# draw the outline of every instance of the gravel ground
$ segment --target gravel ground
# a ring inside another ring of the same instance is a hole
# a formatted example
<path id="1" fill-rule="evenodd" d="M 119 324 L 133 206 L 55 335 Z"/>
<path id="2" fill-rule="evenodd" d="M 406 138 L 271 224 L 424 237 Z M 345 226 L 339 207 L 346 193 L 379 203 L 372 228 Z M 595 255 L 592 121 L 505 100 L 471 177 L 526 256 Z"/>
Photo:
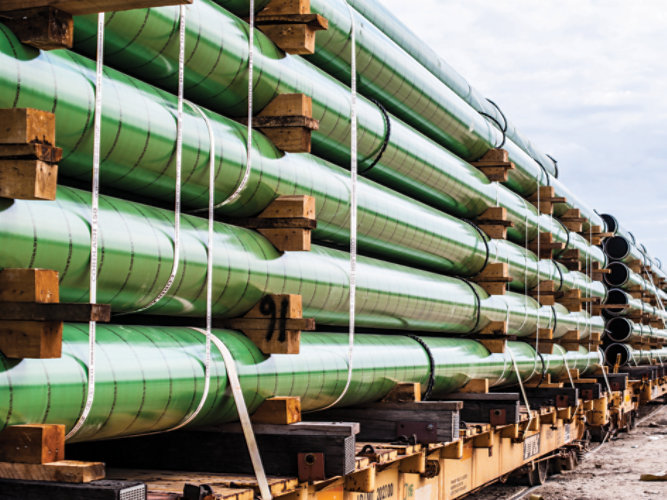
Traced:
<path id="1" fill-rule="evenodd" d="M 529 499 L 530 494 L 540 496 L 545 500 L 610 500 L 667 499 L 667 481 L 659 482 L 639 481 L 641 474 L 660 474 L 667 473 L 667 405 L 663 405 L 661 409 L 639 424 L 635 430 L 630 433 L 619 433 L 615 439 L 608 441 L 593 453 L 588 454 L 576 469 L 551 476 L 546 484 L 531 492 L 524 499 Z M 525 488 L 495 485 L 467 498 L 478 500 L 492 500 L 509 499 Z"/>

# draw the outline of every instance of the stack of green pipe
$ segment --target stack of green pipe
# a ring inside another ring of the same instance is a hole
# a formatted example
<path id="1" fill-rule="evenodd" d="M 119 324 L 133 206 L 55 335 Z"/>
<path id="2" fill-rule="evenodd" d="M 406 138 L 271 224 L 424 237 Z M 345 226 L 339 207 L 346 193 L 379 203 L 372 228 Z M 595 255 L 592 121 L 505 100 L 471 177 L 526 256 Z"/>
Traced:
<path id="1" fill-rule="evenodd" d="M 413 32 L 402 23 L 388 10 L 380 3 L 374 0 L 348 0 L 350 5 L 402 49 L 409 54 L 466 102 L 479 112 L 489 115 L 506 128 L 506 136 L 546 168 L 552 170 L 553 159 L 536 149 L 530 141 L 520 134 L 494 104 L 489 101 L 468 83 L 465 78 L 461 75 Z M 319 1 L 313 0 L 316 10 L 319 5 Z"/>
<path id="2" fill-rule="evenodd" d="M 494 117 L 495 121 L 505 128 L 507 139 L 505 148 L 515 153 L 517 147 L 525 152 L 547 171 L 540 179 L 543 183 L 553 185 L 558 195 L 566 197 L 568 202 L 554 205 L 554 214 L 561 215 L 570 208 L 578 208 L 587 221 L 584 225 L 586 230 L 592 225 L 604 225 L 598 214 L 574 195 L 570 190 L 551 175 L 557 173 L 553 159 L 536 149 L 529 141 L 522 137 L 495 105 L 488 101 L 470 86 L 467 81 L 404 25 L 399 21 L 379 3 L 374 0 L 348 0 L 351 5 L 364 16 L 367 24 L 371 24 L 385 36 L 389 38 L 477 111 Z M 317 10 L 327 4 L 321 0 L 313 0 Z M 526 184 L 526 188 L 531 188 L 531 184 Z M 373 77 L 369 73 L 368 78 Z"/>
<path id="3" fill-rule="evenodd" d="M 633 234 L 620 224 L 616 217 L 610 214 L 601 214 L 606 226 L 608 232 L 611 232 L 613 237 L 617 237 L 609 248 L 605 247 L 605 253 L 612 259 L 626 261 L 633 259 L 638 259 L 645 266 L 650 266 L 652 271 L 655 276 L 663 281 L 662 289 L 667 292 L 667 275 L 662 268 L 662 263 L 659 259 L 651 258 L 643 245 L 638 245 Z"/>
<path id="4" fill-rule="evenodd" d="M 650 293 L 659 300 L 667 301 L 667 293 L 650 282 L 643 277 L 633 271 L 625 264 L 619 261 L 613 261 L 606 266 L 610 273 L 606 274 L 604 280 L 611 287 L 616 287 L 628 290 L 635 288 Z"/>
<path id="5" fill-rule="evenodd" d="M 604 263 L 604 253 L 577 234 L 570 233 L 551 217 L 539 214 L 533 206 L 506 188 L 492 184 L 476 169 L 401 122 L 390 116 L 392 135 L 380 162 L 367 173 L 369 177 L 456 216 L 473 217 L 480 215 L 488 206 L 500 205 L 508 209 L 509 218 L 516 226 L 509 231 L 510 238 L 519 243 L 536 238 L 538 231 L 550 232 L 569 249 L 579 249 L 582 262 L 591 261 Z M 195 102 L 225 114 L 242 115 L 247 104 L 247 40 L 247 24 L 215 5 L 203 0 L 191 6 L 188 16 L 186 95 Z M 347 166 L 349 151 L 349 89 L 301 59 L 282 55 L 265 36 L 257 32 L 255 61 L 258 78 L 254 93 L 255 108 L 260 109 L 279 93 L 300 91 L 313 96 L 313 116 L 321 121 L 319 131 L 313 135 L 314 152 L 323 157 Z M 105 61 L 139 77 L 173 91 L 176 83 L 175 65 L 179 46 L 174 35 L 179 21 L 178 8 L 166 8 L 120 12 L 107 17 L 106 30 Z M 369 160 L 362 162 L 362 170 L 378 153 L 385 136 L 385 119 L 381 111 L 366 99 L 359 100 L 359 154 Z M 93 52 L 95 23 L 89 17 L 77 18 L 76 49 L 85 53 Z M 206 134 L 192 145 L 194 153 L 207 146 Z M 65 162 L 65 175 L 77 175 Z M 205 162 L 205 154 L 198 157 L 200 162 Z M 245 163 L 235 160 L 237 166 Z"/>
<path id="6" fill-rule="evenodd" d="M 111 70 L 107 70 L 104 115 L 102 183 L 124 190 L 165 200 L 173 198 L 174 183 L 173 140 L 175 136 L 174 97 Z M 483 236 L 470 225 L 367 180 L 361 180 L 359 188 L 359 231 L 362 251 L 441 272 L 469 275 L 479 272 L 485 262 L 486 248 Z M 5 31 L 7 46 L 18 55 L 7 59 L 0 99 L 5 106 L 31 106 L 55 110 L 57 117 L 58 141 L 66 150 L 61 165 L 61 175 L 85 179 L 89 174 L 92 104 L 92 89 L 89 81 L 92 62 L 67 52 L 40 55 L 17 44 L 9 32 Z M 349 197 L 349 177 L 343 169 L 310 155 L 282 155 L 262 134 L 254 134 L 253 171 L 238 201 L 218 210 L 228 215 L 254 215 L 280 194 L 313 194 L 317 202 L 319 225 L 315 238 L 345 245 L 348 238 L 349 214 L 346 208 Z M 191 109 L 185 116 L 183 202 L 190 207 L 206 206 L 208 194 L 208 134 L 205 121 Z M 216 201 L 220 202 L 231 194 L 242 178 L 245 164 L 245 127 L 218 115 L 209 114 L 216 137 L 217 174 L 216 179 Z M 519 262 L 533 260 L 528 252 L 517 260 L 519 249 L 500 244 L 499 259 L 518 263 L 513 276 L 529 276 L 532 272 Z M 594 250 L 594 260 L 605 259 L 600 251 L 558 227 L 561 240 L 570 241 L 570 247 Z M 541 279 L 550 279 L 568 271 L 549 264 L 540 269 Z M 520 207 L 530 211 L 530 223 L 538 220 L 534 207 L 524 202 Z M 53 75 L 52 86 L 45 86 L 41 76 L 46 70 Z M 566 276 L 562 281 L 566 290 L 576 279 Z M 514 239 L 523 242 L 524 237 L 516 230 Z M 531 224 L 529 234 L 535 234 L 538 226 Z M 551 219 L 542 215 L 543 226 Z M 586 288 L 597 286 L 583 280 Z M 539 280 L 528 279 L 533 287 Z M 63 93 L 62 88 L 73 89 Z"/>
<path id="7" fill-rule="evenodd" d="M 390 38 L 341 0 L 312 0 L 313 11 L 323 15 L 329 22 L 329 29 L 317 34 L 315 53 L 307 58 L 344 83 L 350 82 L 350 60 L 351 56 L 350 37 L 353 16 L 357 27 L 356 52 L 360 91 L 367 96 L 378 100 L 397 116 L 466 160 L 473 161 L 502 141 L 502 134 L 459 96 L 424 66 L 394 43 Z M 560 215 L 570 208 L 579 208 L 584 216 L 596 226 L 603 223 L 599 216 L 552 176 L 555 172 L 555 163 L 541 154 L 539 163 L 530 157 L 530 148 L 522 149 L 510 139 L 503 144 L 517 168 L 509 172 L 508 187 L 523 195 L 530 195 L 536 191 L 537 184 L 554 186 L 560 196 L 565 196 L 569 201 L 556 209 Z M 247 15 L 248 5 L 240 6 L 239 2 L 215 1 L 238 15 Z"/>
<path id="8" fill-rule="evenodd" d="M 168 430 L 176 426 L 194 412 L 203 396 L 204 380 L 204 335 L 190 328 L 98 325 L 95 398 L 90 415 L 72 441 L 102 439 Z M 235 360 L 248 409 L 251 413 L 267 398 L 274 396 L 300 396 L 303 410 L 317 410 L 334 402 L 344 388 L 347 378 L 347 339 L 345 335 L 326 333 L 302 334 L 300 354 L 264 356 L 243 334 L 215 329 L 214 334 L 230 351 Z M 71 428 L 86 402 L 88 346 L 87 325 L 65 324 L 63 335 L 63 356 L 59 359 L 35 359 L 13 360 L 0 356 L 0 427 L 28 423 L 59 423 Z M 524 381 L 544 369 L 554 377 L 575 368 L 584 373 L 602 364 L 600 353 L 580 348 L 579 352 L 566 352 L 557 345 L 555 354 L 538 356 L 533 348 L 523 342 L 509 342 L 505 354 L 491 354 L 479 343 L 471 340 L 422 337 L 435 361 L 433 395 L 437 397 L 460 388 L 473 378 L 488 378 L 494 387 L 517 382 L 510 352 Z M 356 338 L 353 371 L 350 388 L 339 404 L 343 406 L 379 400 L 399 382 L 419 382 L 426 387 L 430 372 L 429 356 L 423 346 L 410 337 L 359 333 Z M 210 370 L 210 390 L 201 411 L 190 425 L 212 424 L 235 420 L 237 416 L 220 351 L 213 343 Z"/>
<path id="9" fill-rule="evenodd" d="M 493 321 L 508 321 L 510 334 L 529 335 L 539 328 L 554 328 L 556 337 L 576 328 L 585 335 L 603 330 L 602 318 L 568 312 L 563 306 L 542 307 L 533 299 L 522 294 L 509 293 L 503 296 L 488 296 L 482 288 L 463 279 L 444 276 L 366 257 L 358 257 L 357 322 L 359 326 L 465 334 L 480 330 Z M 349 255 L 341 251 L 315 245 L 310 252 L 289 252 L 281 254 L 258 232 L 216 222 L 213 255 L 213 312 L 215 316 L 232 317 L 245 313 L 266 294 L 294 293 L 302 295 L 305 315 L 314 317 L 322 325 L 347 325 L 348 318 Z M 90 193 L 60 186 L 56 201 L 0 200 L 0 235 L 6 243 L 0 250 L 0 267 L 37 267 L 58 270 L 61 282 L 61 301 L 87 301 L 90 252 Z M 104 196 L 100 200 L 99 232 L 100 254 L 98 278 L 98 301 L 111 304 L 114 312 L 131 312 L 150 304 L 162 289 L 170 274 L 174 250 L 172 225 L 174 212 Z M 184 214 L 180 237 L 180 263 L 174 284 L 165 297 L 145 312 L 164 315 L 201 316 L 205 313 L 205 280 L 207 256 L 207 220 Z"/>

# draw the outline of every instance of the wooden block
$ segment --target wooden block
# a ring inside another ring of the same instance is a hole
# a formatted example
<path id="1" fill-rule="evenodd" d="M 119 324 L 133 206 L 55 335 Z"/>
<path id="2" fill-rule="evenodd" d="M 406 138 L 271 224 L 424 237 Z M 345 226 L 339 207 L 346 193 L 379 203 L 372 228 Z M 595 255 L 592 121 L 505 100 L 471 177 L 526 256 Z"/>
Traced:
<path id="1" fill-rule="evenodd" d="M 496 281 L 505 282 L 510 282 L 512 278 L 509 275 L 509 267 L 507 263 L 488 263 L 485 267 L 474 279 L 477 283 L 484 282 L 492 282 Z"/>
<path id="2" fill-rule="evenodd" d="M 284 337 L 273 335 L 268 339 L 266 331 L 241 329 L 240 330 L 265 354 L 299 354 L 300 350 L 300 330 L 286 330 Z"/>
<path id="3" fill-rule="evenodd" d="M 258 127 L 274 144 L 280 150 L 288 152 L 294 152 L 311 153 L 311 130 L 306 128 L 289 127 L 283 128 L 266 128 Z"/>
<path id="4" fill-rule="evenodd" d="M 276 319 L 276 318 L 297 319 L 303 317 L 302 296 L 299 294 L 270 294 L 265 296 L 251 309 L 244 315 L 245 318 Z"/>
<path id="5" fill-rule="evenodd" d="M 490 181 L 505 182 L 509 179 L 509 170 L 515 169 L 514 163 L 510 162 L 508 151 L 501 149 L 492 149 L 487 152 L 477 161 L 470 163 L 487 176 Z"/>
<path id="6" fill-rule="evenodd" d="M 0 462 L 0 478 L 11 479 L 82 483 L 96 480 L 103 479 L 105 475 L 104 470 L 104 464 L 100 462 L 82 462 L 71 460 L 61 460 L 44 464 L 30 464 L 20 463 Z"/>
<path id="7" fill-rule="evenodd" d="M 556 302 L 556 296 L 559 292 L 555 291 L 555 282 L 552 280 L 544 280 L 546 281 L 541 281 L 538 285 L 529 291 L 529 295 L 538 301 L 542 305 L 554 305 Z"/>
<path id="8" fill-rule="evenodd" d="M 9 11 L 13 10 L 51 6 L 74 15 L 80 15 L 104 12 L 146 8 L 182 4 L 191 4 L 193 0 L 84 0 L 3 0 L 0 5 L 0 11 Z"/>
<path id="9" fill-rule="evenodd" d="M 265 107 L 261 111 L 258 116 L 276 117 L 289 116 L 299 116 L 312 117 L 312 97 L 299 93 L 293 93 L 289 94 L 281 94 L 277 96 Z"/>
<path id="10" fill-rule="evenodd" d="M 59 277 L 57 271 L 45 269 L 5 268 L 0 271 L 0 302 L 26 302 L 55 303 L 59 302 Z"/>
<path id="11" fill-rule="evenodd" d="M 507 321 L 491 321 L 488 325 L 483 328 L 479 333 L 481 335 L 506 335 L 508 328 Z"/>
<path id="12" fill-rule="evenodd" d="M 563 336 L 558 339 L 562 341 L 567 341 L 576 342 L 580 340 L 580 334 L 579 330 L 571 330 L 567 332 Z"/>
<path id="13" fill-rule="evenodd" d="M 561 297 L 556 301 L 564 306 L 571 312 L 578 312 L 582 310 L 581 290 L 575 289 L 573 290 L 569 290 L 563 293 L 562 297 Z"/>
<path id="14" fill-rule="evenodd" d="M 25 9 L 3 13 L 2 18 L 3 22 L 16 36 L 22 43 L 35 47 L 41 50 L 68 49 L 73 46 L 73 19 L 71 14 L 52 7 Z"/>
<path id="15" fill-rule="evenodd" d="M 549 328 L 539 328 L 536 332 L 531 334 L 528 338 L 531 339 L 539 339 L 540 342 L 544 340 L 544 341 L 553 340 L 553 330 Z"/>
<path id="16" fill-rule="evenodd" d="M 40 160 L 0 159 L 0 197 L 15 199 L 38 200 L 54 200 L 56 196 L 58 165 L 47 163 Z"/>
<path id="17" fill-rule="evenodd" d="M 223 319 L 214 320 L 214 324 L 219 327 L 237 329 L 241 331 L 248 337 L 266 354 L 297 354 L 299 350 L 300 330 L 315 330 L 315 321 L 311 318 L 302 318 L 302 300 L 300 295 L 294 294 L 285 294 L 283 295 L 267 295 L 241 318 Z"/>
<path id="18" fill-rule="evenodd" d="M 588 220 L 581 216 L 580 209 L 568 209 L 560 218 L 561 223 L 570 231 L 577 232 L 581 232 L 583 228 L 583 224 Z"/>
<path id="19" fill-rule="evenodd" d="M 316 29 L 305 23 L 284 24 L 258 24 L 258 28 L 278 47 L 289 54 L 300 55 L 307 55 L 314 54 L 315 50 L 315 45 Z"/>
<path id="20" fill-rule="evenodd" d="M 528 198 L 538 209 L 542 213 L 550 215 L 553 213 L 553 205 L 556 203 L 564 203 L 567 201 L 565 197 L 559 197 L 555 196 L 555 188 L 552 186 L 540 186 L 538 190 Z"/>
<path id="21" fill-rule="evenodd" d="M 529 242 L 528 249 L 532 251 L 541 259 L 551 259 L 553 255 L 553 250 L 559 251 L 564 248 L 564 243 L 558 242 L 554 242 L 552 233 L 539 233 L 539 236 Z"/>
<path id="22" fill-rule="evenodd" d="M 513 222 L 508 220 L 507 209 L 504 207 L 490 207 L 478 217 L 477 216 L 476 223 L 481 230 L 486 233 L 490 238 L 499 239 L 506 239 L 507 228 L 514 226 Z"/>
<path id="23" fill-rule="evenodd" d="M 0 110 L 0 144 L 26 144 L 34 142 L 39 142 L 51 145 L 55 145 L 55 116 L 53 113 L 32 108 L 8 108 Z M 6 4 L 16 3 L 25 4 L 30 2 L 15 0 L 3 0 L 1 10 L 5 9 Z"/>
<path id="24" fill-rule="evenodd" d="M 57 147 L 41 143 L 30 143 L 26 144 L 0 144 L 0 158 L 5 159 L 34 159 L 41 160 L 48 163 L 58 163 L 62 158 L 62 149 Z"/>
<path id="25" fill-rule="evenodd" d="M 11 462 L 37 464 L 42 464 L 55 461 L 64 460 L 65 440 L 65 426 L 53 424 L 35 424 L 33 425 L 21 425 L 9 426 L 0 432 L 0 462 Z"/>
<path id="26" fill-rule="evenodd" d="M 316 204 L 314 196 L 304 195 L 288 195 L 286 196 L 280 196 L 274 200 L 259 214 L 259 218 L 301 218 L 316 219 Z"/>
<path id="27" fill-rule="evenodd" d="M 398 383 L 382 400 L 382 402 L 393 402 L 397 403 L 404 402 L 417 402 L 421 401 L 421 383 Z"/>
<path id="28" fill-rule="evenodd" d="M 21 302 L 0 302 L 0 317 L 5 320 L 26 321 L 60 321 L 83 322 L 95 321 L 100 322 L 106 322 L 110 321 L 110 306 L 101 304 L 69 303 L 43 303 Z"/>
<path id="29" fill-rule="evenodd" d="M 261 14 L 307 14 L 311 12 L 310 0 L 271 0 L 265 8 L 261 12 Z"/>
<path id="30" fill-rule="evenodd" d="M 457 392 L 464 393 L 489 393 L 489 379 L 472 379 Z"/>
<path id="31" fill-rule="evenodd" d="M 478 340 L 491 353 L 504 353 L 506 346 L 506 340 L 496 339 L 492 339 L 484 340 Z"/>
<path id="32" fill-rule="evenodd" d="M 274 397 L 265 400 L 255 412 L 252 416 L 252 420 L 258 423 L 277 424 L 281 424 L 285 425 L 295 423 L 301 421 L 301 406 L 299 397 Z"/>
<path id="33" fill-rule="evenodd" d="M 61 357 L 63 321 L 20 321 L 0 320 L 0 350 L 6 357 L 19 359 L 24 358 L 31 358 L 44 359 Z"/>

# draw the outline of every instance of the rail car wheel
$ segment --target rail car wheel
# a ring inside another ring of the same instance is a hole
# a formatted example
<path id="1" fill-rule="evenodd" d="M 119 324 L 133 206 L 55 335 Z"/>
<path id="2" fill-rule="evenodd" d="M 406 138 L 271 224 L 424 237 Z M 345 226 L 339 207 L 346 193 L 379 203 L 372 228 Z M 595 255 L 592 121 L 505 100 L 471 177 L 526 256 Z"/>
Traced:
<path id="1" fill-rule="evenodd" d="M 533 469 L 528 473 L 527 477 L 529 486 L 534 486 L 541 485 L 545 483 L 548 477 L 549 473 L 549 463 L 546 459 L 536 463 Z"/>

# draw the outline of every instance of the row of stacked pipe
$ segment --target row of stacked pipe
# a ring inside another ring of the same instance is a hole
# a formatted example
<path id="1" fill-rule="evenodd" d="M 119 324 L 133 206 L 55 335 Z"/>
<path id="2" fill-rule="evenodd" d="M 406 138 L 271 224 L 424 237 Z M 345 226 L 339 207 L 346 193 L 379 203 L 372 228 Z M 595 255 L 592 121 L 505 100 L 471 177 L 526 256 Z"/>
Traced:
<path id="1" fill-rule="evenodd" d="M 312 153 L 283 153 L 258 131 L 252 134 L 252 168 L 245 188 L 233 203 L 222 204 L 239 185 L 245 173 L 247 128 L 234 120 L 248 113 L 248 2 L 243 0 L 197 0 L 187 7 L 185 97 L 182 162 L 182 220 L 178 273 L 166 296 L 151 306 L 169 278 L 175 251 L 173 202 L 175 193 L 179 6 L 107 13 L 105 27 L 99 232 L 98 302 L 112 304 L 112 324 L 97 324 L 95 397 L 91 413 L 74 442 L 169 430 L 189 417 L 198 405 L 204 390 L 204 337 L 201 330 L 180 325 L 194 324 L 206 313 L 207 221 L 200 212 L 208 206 L 209 154 L 214 153 L 216 216 L 253 217 L 280 195 L 313 195 L 317 205 L 316 243 L 310 252 L 279 252 L 256 231 L 220 222 L 214 224 L 212 312 L 217 318 L 242 316 L 267 294 L 301 294 L 306 317 L 316 318 L 318 331 L 302 334 L 300 354 L 264 356 L 241 332 L 214 330 L 215 337 L 233 353 L 250 413 L 271 396 L 300 396 L 304 410 L 318 410 L 337 400 L 347 383 L 347 334 L 337 333 L 349 322 L 350 133 L 351 129 L 350 32 L 355 25 L 358 80 L 358 251 L 355 347 L 351 385 L 337 406 L 380 400 L 399 382 L 420 382 L 425 389 L 431 376 L 429 350 L 434 362 L 432 398 L 456 391 L 472 379 L 489 378 L 493 386 L 517 384 L 514 361 L 524 382 L 539 373 L 562 377 L 570 368 L 591 373 L 604 361 L 597 347 L 568 351 L 557 345 L 552 354 L 539 355 L 524 339 L 543 329 L 553 329 L 555 339 L 577 329 L 584 340 L 628 318 L 622 314 L 639 309 L 665 320 L 665 311 L 591 279 L 591 268 L 607 265 L 606 253 L 556 219 L 574 207 L 585 217 L 584 232 L 606 223 L 558 181 L 556 163 L 523 138 L 502 114 L 374 0 L 310 0 L 313 11 L 329 19 L 329 30 L 318 33 L 314 56 L 287 56 L 257 29 L 254 33 L 254 113 L 258 112 L 280 93 L 302 93 L 310 96 L 319 128 L 312 136 Z M 20 44 L 10 30 L 0 24 L 0 108 L 31 107 L 55 112 L 58 144 L 64 150 L 57 201 L 0 200 L 0 267 L 48 268 L 60 272 L 60 300 L 87 302 L 89 295 L 91 193 L 85 190 L 91 177 L 95 83 L 96 16 L 75 17 L 75 49 L 43 52 Z M 36 422 L 74 424 L 86 403 L 88 365 L 88 325 L 65 324 L 61 359 L 0 359 L 0 426 Z M 591 308 L 575 313 L 559 304 L 545 307 L 527 293 L 545 279 L 555 281 L 556 291 L 581 290 L 583 296 L 609 304 L 619 294 L 628 305 L 607 322 Z M 192 426 L 235 420 L 236 414 L 221 353 L 213 346 L 210 391 Z M 568 250 L 578 249 L 584 272 L 572 271 L 555 260 L 539 258 L 525 245 L 547 231 Z M 504 183 L 492 182 L 470 163 L 502 143 L 516 167 Z M 469 279 L 493 262 L 507 262 L 512 278 L 506 295 L 491 296 Z M 492 206 L 506 207 L 511 223 L 507 240 L 490 239 L 471 221 Z M 498 321 L 507 321 L 507 335 L 517 336 L 504 353 L 491 353 L 478 341 L 465 338 Z M 525 199 L 547 184 L 568 201 L 555 205 L 554 216 L 541 213 Z M 632 335 L 665 336 L 664 330 L 627 321 Z M 659 301 L 665 297 L 664 272 L 650 264 L 662 288 L 641 282 Z M 661 356 L 655 348 L 631 355 L 638 364 Z M 128 326 L 123 316 L 134 312 L 147 318 Z M 199 111 L 204 111 L 216 140 L 211 152 L 209 128 Z M 616 244 L 607 243 L 607 254 L 615 256 Z M 268 0 L 255 2 L 259 11 Z"/>
<path id="2" fill-rule="evenodd" d="M 608 287 L 606 302 L 612 306 L 603 309 L 605 320 L 605 353 L 609 364 L 621 366 L 648 364 L 657 362 L 662 364 L 665 358 L 663 352 L 654 348 L 663 346 L 667 341 L 665 305 L 667 297 L 665 290 L 665 277 L 660 260 L 650 258 L 645 246 L 637 242 L 633 234 L 620 225 L 616 218 L 608 214 L 602 215 L 612 236 L 605 240 L 604 249 L 609 261 L 604 280 Z"/>

